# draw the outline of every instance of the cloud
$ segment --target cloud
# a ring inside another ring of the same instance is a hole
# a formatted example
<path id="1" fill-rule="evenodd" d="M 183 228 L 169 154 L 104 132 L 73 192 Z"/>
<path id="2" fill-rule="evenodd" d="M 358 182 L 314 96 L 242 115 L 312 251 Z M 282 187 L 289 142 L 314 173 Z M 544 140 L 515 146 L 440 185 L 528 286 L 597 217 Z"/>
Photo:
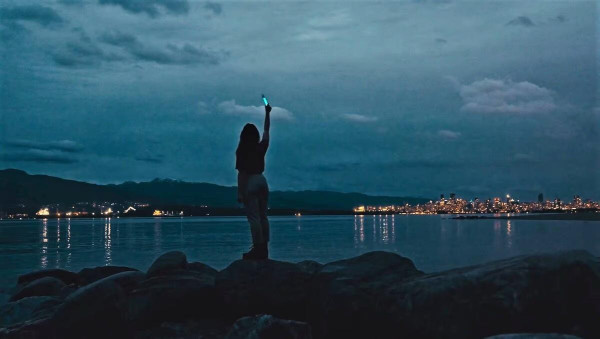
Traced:
<path id="1" fill-rule="evenodd" d="M 378 120 L 378 118 L 377 117 L 361 115 L 359 114 L 347 113 L 349 114 L 342 114 L 342 118 L 343 118 L 350 121 L 359 122 L 374 122 Z"/>
<path id="2" fill-rule="evenodd" d="M 238 116 L 250 115 L 260 117 L 264 116 L 264 106 L 245 106 L 236 104 L 235 100 L 230 100 L 219 103 L 217 107 L 219 111 L 225 114 L 232 115 L 240 115 Z M 272 107 L 271 115 L 273 119 L 290 120 L 294 118 L 292 112 L 280 107 Z"/>
<path id="3" fill-rule="evenodd" d="M 135 160 L 136 160 L 149 163 L 153 163 L 158 164 L 163 163 L 163 159 L 159 157 L 147 156 L 142 156 L 140 157 L 136 157 Z"/>
<path id="4" fill-rule="evenodd" d="M 459 138 L 462 134 L 459 132 L 448 130 L 439 130 L 437 134 L 438 134 L 438 136 L 451 140 Z"/>
<path id="5" fill-rule="evenodd" d="M 80 29 L 74 29 L 80 33 L 79 39 L 68 42 L 62 47 L 55 50 L 51 53 L 53 61 L 60 66 L 70 67 L 89 66 L 96 65 L 104 61 L 108 62 L 122 60 L 123 58 L 113 53 L 106 53 Z"/>
<path id="6" fill-rule="evenodd" d="M 509 79 L 502 80 L 485 78 L 467 85 L 461 85 L 459 89 L 459 93 L 464 102 L 461 111 L 480 113 L 513 113 L 517 114 L 538 113 L 547 113 L 555 110 L 557 106 L 554 101 L 553 94 L 551 90 L 536 85 L 527 81 L 515 82 Z"/>
<path id="7" fill-rule="evenodd" d="M 12 23 L 20 21 L 24 21 L 33 22 L 45 27 L 62 24 L 64 21 L 62 17 L 54 10 L 48 7 L 37 5 L 26 5 L 22 6 L 6 7 L 0 9 L 0 21 L 4 23 Z"/>
<path id="8" fill-rule="evenodd" d="M 535 25 L 531 19 L 529 17 L 525 16 L 520 16 L 508 22 L 506 25 L 511 26 L 518 26 L 531 27 Z"/>
<path id="9" fill-rule="evenodd" d="M 26 162 L 49 163 L 60 163 L 64 164 L 75 163 L 79 161 L 75 158 L 74 158 L 72 154 L 65 153 L 60 151 L 53 150 L 31 149 L 30 150 L 19 152 L 6 153 L 1 156 L 2 160 L 7 161 L 21 161 Z"/>
<path id="10" fill-rule="evenodd" d="M 435 42 L 442 44 L 448 43 L 447 42 L 447 40 L 442 38 L 437 38 L 436 37 Z"/>
<path id="11" fill-rule="evenodd" d="M 222 12 L 222 5 L 218 3 L 209 1 L 204 5 L 204 8 L 213 12 L 213 14 L 218 15 L 220 15 Z"/>
<path id="12" fill-rule="evenodd" d="M 229 53 L 208 51 L 194 46 L 188 43 L 178 46 L 173 44 L 169 44 L 163 49 L 145 45 L 139 41 L 136 36 L 118 31 L 106 32 L 99 37 L 99 40 L 104 43 L 122 48 L 134 58 L 138 60 L 154 62 L 160 64 L 174 64 L 178 65 L 205 64 L 214 65 L 219 64 L 222 59 Z"/>
<path id="13" fill-rule="evenodd" d="M 562 15 L 557 15 L 556 17 L 552 18 L 551 17 L 551 21 L 554 21 L 559 23 L 563 23 L 567 21 L 567 20 L 566 16 L 565 16 L 561 14 Z"/>
<path id="14" fill-rule="evenodd" d="M 99 3 L 103 5 L 114 5 L 119 6 L 124 9 L 124 10 L 134 14 L 143 13 L 147 14 L 150 18 L 155 18 L 160 15 L 159 7 L 162 7 L 168 14 L 185 14 L 189 12 L 189 4 L 187 0 L 99 0 Z"/>
<path id="15" fill-rule="evenodd" d="M 80 144 L 74 141 L 70 140 L 62 140 L 46 142 L 41 142 L 29 140 L 21 139 L 17 139 L 13 140 L 5 141 L 5 144 L 10 147 L 17 148 L 23 148 L 39 150 L 47 150 L 67 152 L 71 153 L 80 152 L 84 149 Z"/>

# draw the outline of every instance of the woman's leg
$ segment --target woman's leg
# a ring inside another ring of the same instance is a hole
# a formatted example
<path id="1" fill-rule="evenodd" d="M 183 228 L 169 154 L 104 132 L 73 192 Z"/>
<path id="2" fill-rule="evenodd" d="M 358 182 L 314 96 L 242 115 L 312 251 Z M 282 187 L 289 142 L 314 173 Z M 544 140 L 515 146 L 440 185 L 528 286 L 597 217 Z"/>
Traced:
<path id="1" fill-rule="evenodd" d="M 244 203 L 247 217 L 250 227 L 252 238 L 253 244 L 255 247 L 265 242 L 263 238 L 262 231 L 260 212 L 259 196 L 254 192 L 248 192 L 245 199 Z"/>
<path id="2" fill-rule="evenodd" d="M 264 241 L 268 243 L 270 239 L 270 227 L 267 215 L 268 205 L 268 196 L 269 194 L 268 187 L 265 179 L 264 186 L 261 190 L 261 193 L 258 200 L 259 206 L 259 213 L 262 235 Z"/>

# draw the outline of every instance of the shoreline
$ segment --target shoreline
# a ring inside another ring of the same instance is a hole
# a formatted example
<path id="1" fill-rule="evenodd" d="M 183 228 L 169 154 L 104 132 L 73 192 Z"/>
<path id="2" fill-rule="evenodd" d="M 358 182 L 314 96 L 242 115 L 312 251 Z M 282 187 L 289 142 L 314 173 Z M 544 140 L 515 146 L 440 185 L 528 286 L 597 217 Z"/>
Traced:
<path id="1" fill-rule="evenodd" d="M 416 216 L 438 216 L 453 220 L 476 220 L 495 219 L 508 220 L 512 219 L 527 220 L 553 220 L 558 221 L 563 220 L 578 221 L 600 221 L 600 212 L 583 212 L 571 213 L 567 212 L 557 213 L 529 213 L 513 214 L 511 213 L 499 215 L 493 214 L 423 214 L 391 213 L 356 213 L 344 211 L 323 211 L 313 212 L 301 211 L 292 213 L 277 213 L 269 214 L 269 216 L 279 217 L 284 216 L 292 217 L 313 216 Z M 0 218 L 0 222 L 5 221 L 20 221 L 66 219 L 80 219 L 85 220 L 113 218 L 117 219 L 173 219 L 196 218 L 227 217 L 247 217 L 242 213 L 233 213 L 229 214 L 186 215 L 184 216 L 175 215 L 171 216 L 142 216 L 138 215 L 134 216 L 122 215 L 92 216 L 49 216 L 29 218 Z"/>

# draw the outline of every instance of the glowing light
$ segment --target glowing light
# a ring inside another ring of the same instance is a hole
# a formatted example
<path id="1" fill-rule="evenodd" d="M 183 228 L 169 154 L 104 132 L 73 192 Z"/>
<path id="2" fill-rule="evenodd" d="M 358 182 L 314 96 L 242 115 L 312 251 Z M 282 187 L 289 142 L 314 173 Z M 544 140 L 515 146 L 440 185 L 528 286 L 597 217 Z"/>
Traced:
<path id="1" fill-rule="evenodd" d="M 132 211 L 136 211 L 136 210 L 133 206 L 129 206 L 124 212 L 124 213 L 128 213 Z"/>
<path id="2" fill-rule="evenodd" d="M 49 209 L 47 208 L 44 208 L 40 209 L 37 213 L 36 211 L 36 215 L 41 216 L 49 216 L 50 214 Z"/>
<path id="3" fill-rule="evenodd" d="M 153 215 L 154 216 L 162 216 L 163 214 L 164 213 L 160 210 L 154 210 Z"/>

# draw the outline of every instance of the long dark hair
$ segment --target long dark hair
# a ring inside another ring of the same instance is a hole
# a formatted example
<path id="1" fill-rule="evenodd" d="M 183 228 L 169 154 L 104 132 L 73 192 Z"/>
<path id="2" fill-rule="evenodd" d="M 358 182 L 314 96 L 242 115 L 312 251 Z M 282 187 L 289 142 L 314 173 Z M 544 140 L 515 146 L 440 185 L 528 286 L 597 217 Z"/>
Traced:
<path id="1" fill-rule="evenodd" d="M 258 145 L 260 137 L 259 132 L 257 128 L 254 124 L 247 123 L 244 127 L 240 135 L 240 140 L 236 151 L 236 155 L 239 156 L 254 148 Z"/>

